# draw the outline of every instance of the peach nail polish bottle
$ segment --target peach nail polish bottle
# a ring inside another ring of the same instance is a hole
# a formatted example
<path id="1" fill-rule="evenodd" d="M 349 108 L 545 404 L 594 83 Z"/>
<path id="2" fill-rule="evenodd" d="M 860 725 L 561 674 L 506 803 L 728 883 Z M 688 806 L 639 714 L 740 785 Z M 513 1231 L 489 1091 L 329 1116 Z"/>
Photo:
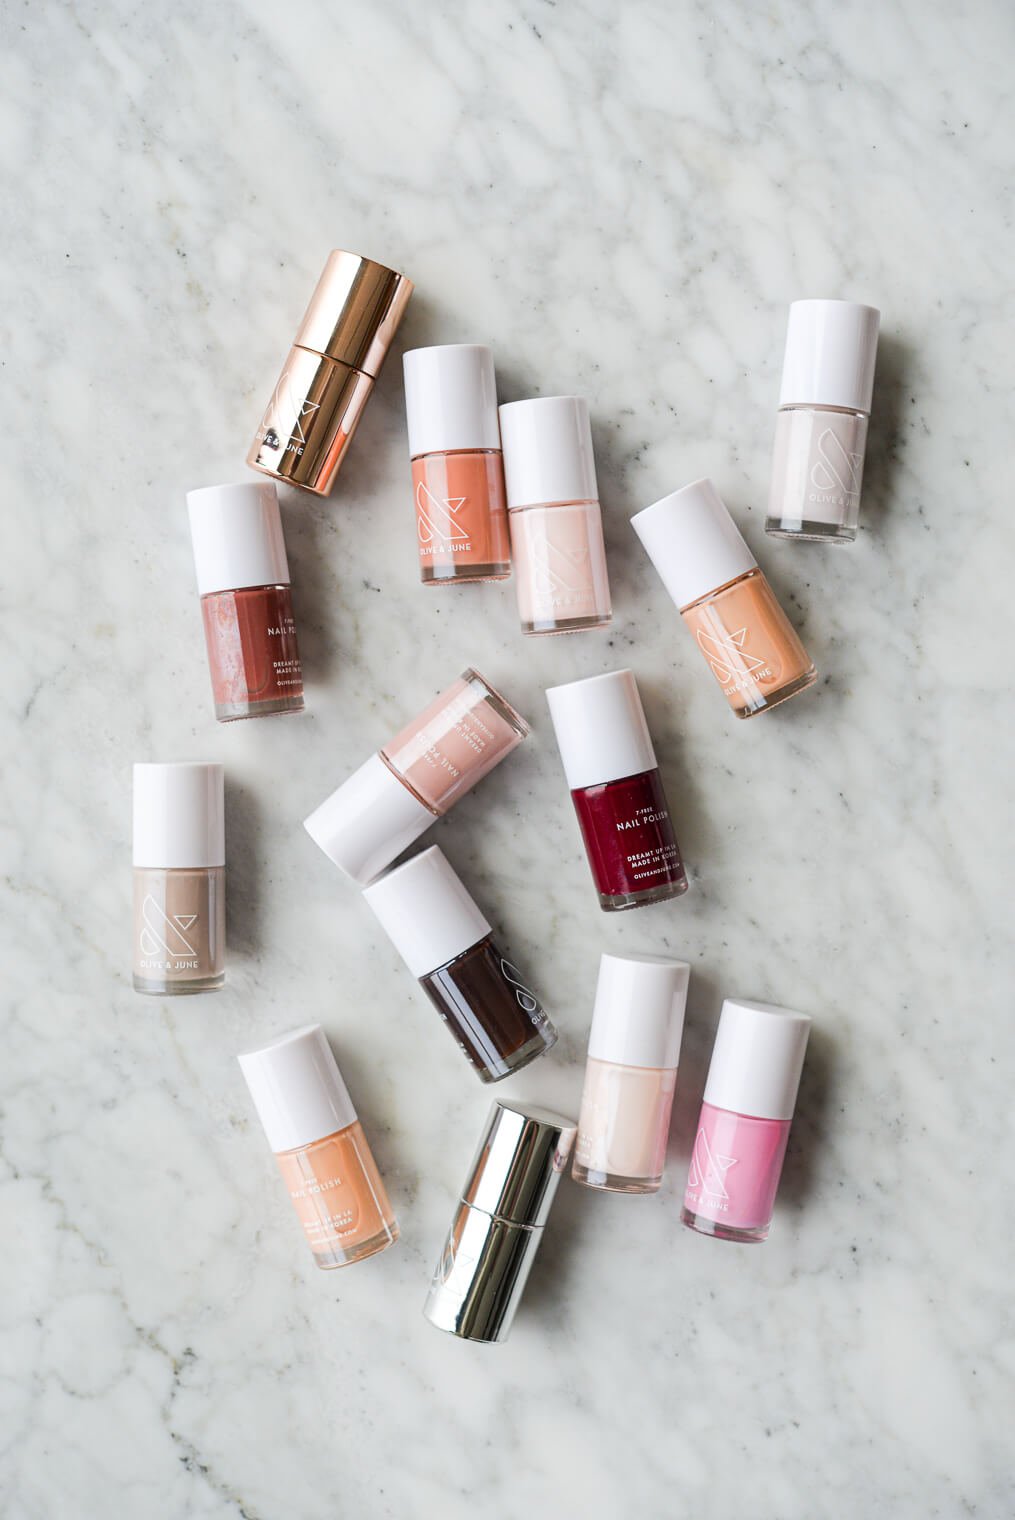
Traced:
<path id="1" fill-rule="evenodd" d="M 685 962 L 646 956 L 603 954 L 601 958 L 572 1173 L 574 1180 L 591 1188 L 633 1194 L 657 1192 L 663 1175 L 690 970 Z"/>
<path id="2" fill-rule="evenodd" d="M 330 1046 L 320 1024 L 296 1030 L 238 1058 L 250 1094 L 318 1267 L 325 1269 L 351 1264 L 383 1251 L 398 1238 L 398 1228 L 386 1191 Z"/>
<path id="3" fill-rule="evenodd" d="M 588 408 L 582 397 L 558 396 L 509 403 L 499 409 L 517 597 L 523 633 L 531 635 L 566 633 L 607 626 L 613 617 Z"/>
<path id="4" fill-rule="evenodd" d="M 657 501 L 631 519 L 634 528 L 738 719 L 766 712 L 812 685 L 818 673 L 712 482 L 703 478 Z"/>
<path id="5" fill-rule="evenodd" d="M 510 550 L 493 358 L 489 347 L 472 343 L 410 350 L 403 357 L 407 419 L 421 579 L 427 585 L 499 580 L 510 576 Z"/>

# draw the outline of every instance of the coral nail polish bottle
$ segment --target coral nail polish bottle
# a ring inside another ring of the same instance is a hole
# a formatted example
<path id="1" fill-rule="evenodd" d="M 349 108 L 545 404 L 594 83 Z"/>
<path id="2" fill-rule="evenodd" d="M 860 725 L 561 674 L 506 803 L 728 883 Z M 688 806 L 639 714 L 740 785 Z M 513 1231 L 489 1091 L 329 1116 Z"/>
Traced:
<path id="1" fill-rule="evenodd" d="M 556 1041 L 557 1033 L 519 973 L 494 944 L 492 928 L 439 847 L 432 846 L 365 888 L 363 896 L 482 1081 L 495 1082 L 507 1077 L 550 1049 Z"/>
<path id="2" fill-rule="evenodd" d="M 546 694 L 564 768 L 602 910 L 619 911 L 680 896 L 688 886 L 635 676 L 625 669 L 547 689 Z"/>
<path id="3" fill-rule="evenodd" d="M 382 364 L 411 296 L 413 284 L 409 278 L 352 251 L 332 251 L 312 296 L 247 457 L 248 466 L 324 497 L 329 493 L 373 389 Z"/>
<path id="4" fill-rule="evenodd" d="M 303 681 L 291 600 L 290 579 L 276 488 L 267 481 L 204 488 L 187 493 L 188 509 L 216 716 L 221 722 L 304 710 Z"/>
<path id="5" fill-rule="evenodd" d="M 831 543 L 852 543 L 856 535 L 881 313 L 874 307 L 838 300 L 802 300 L 791 304 L 774 447 L 771 485 L 766 531 L 774 536 Z"/>
<path id="6" fill-rule="evenodd" d="M 634 516 L 632 524 L 738 719 L 768 711 L 813 684 L 818 673 L 711 481 L 702 479 L 660 500 Z"/>
<path id="7" fill-rule="evenodd" d="M 218 762 L 135 763 L 133 770 L 133 987 L 138 992 L 156 995 L 187 995 L 220 989 L 225 982 L 225 890 L 224 771 Z"/>
<path id="8" fill-rule="evenodd" d="M 571 1153 L 575 1132 L 574 1120 L 543 1109 L 497 1099 L 492 1106 L 439 1259 L 424 1308 L 425 1318 L 436 1327 L 465 1340 L 497 1344 L 507 1337 L 543 1236 L 555 1194 Z"/>
<path id="9" fill-rule="evenodd" d="M 516 590 L 523 633 L 530 635 L 566 633 L 607 626 L 613 618 L 588 407 L 582 397 L 560 396 L 519 401 L 499 407 Z"/>
<path id="10" fill-rule="evenodd" d="M 250 1094 L 318 1267 L 328 1269 L 352 1264 L 382 1251 L 398 1239 L 398 1228 L 385 1188 L 330 1046 L 320 1025 L 311 1025 L 285 1035 L 267 1045 L 237 1057 Z"/>
<path id="11" fill-rule="evenodd" d="M 407 419 L 422 583 L 432 585 L 506 579 L 510 574 L 510 549 L 493 356 L 484 345 L 460 344 L 410 350 L 403 357 Z"/>
<path id="12" fill-rule="evenodd" d="M 653 1193 L 659 1188 L 664 1169 L 690 970 L 686 963 L 654 957 L 605 955 L 601 958 L 572 1173 L 575 1181 L 596 1189 L 632 1194 Z"/>
<path id="13" fill-rule="evenodd" d="M 505 757 L 529 732 L 527 723 L 479 673 L 469 668 L 391 741 L 365 762 L 304 821 L 306 830 L 329 858 L 362 886 L 372 881 L 406 848 Z"/>
<path id="14" fill-rule="evenodd" d="M 723 1003 L 692 1155 L 681 1217 L 683 1223 L 700 1233 L 735 1242 L 759 1243 L 768 1237 L 811 1024 L 810 1017 L 761 1002 L 728 999 Z"/>

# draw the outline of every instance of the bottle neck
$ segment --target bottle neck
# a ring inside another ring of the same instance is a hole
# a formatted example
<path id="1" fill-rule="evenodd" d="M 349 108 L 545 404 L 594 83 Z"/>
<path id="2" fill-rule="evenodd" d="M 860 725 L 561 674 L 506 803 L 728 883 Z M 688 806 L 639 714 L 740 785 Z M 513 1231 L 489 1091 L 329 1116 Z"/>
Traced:
<path id="1" fill-rule="evenodd" d="M 753 568 L 716 587 L 693 601 L 682 606 L 678 609 L 683 614 L 709 601 L 738 584 L 757 578 L 763 578 L 763 573 L 757 565 Z"/>

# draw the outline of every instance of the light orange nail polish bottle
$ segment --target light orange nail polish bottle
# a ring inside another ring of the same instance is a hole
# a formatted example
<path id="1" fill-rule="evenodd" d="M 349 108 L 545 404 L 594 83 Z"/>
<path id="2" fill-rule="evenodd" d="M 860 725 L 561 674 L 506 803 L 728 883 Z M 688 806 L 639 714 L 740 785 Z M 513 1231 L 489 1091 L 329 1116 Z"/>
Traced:
<path id="1" fill-rule="evenodd" d="M 767 711 L 813 684 L 817 671 L 712 482 L 703 478 L 659 500 L 633 517 L 631 522 L 737 717 L 746 718 Z"/>
<path id="2" fill-rule="evenodd" d="M 270 1146 L 318 1267 L 328 1269 L 354 1263 L 384 1250 L 398 1238 L 398 1228 L 385 1188 L 330 1046 L 320 1024 L 297 1030 L 238 1058 Z"/>

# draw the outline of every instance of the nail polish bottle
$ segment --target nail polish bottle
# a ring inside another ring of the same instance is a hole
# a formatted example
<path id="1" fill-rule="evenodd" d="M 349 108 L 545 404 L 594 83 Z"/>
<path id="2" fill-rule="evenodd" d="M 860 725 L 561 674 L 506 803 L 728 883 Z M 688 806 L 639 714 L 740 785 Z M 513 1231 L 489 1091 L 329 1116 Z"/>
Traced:
<path id="1" fill-rule="evenodd" d="M 610 592 L 588 408 L 585 400 L 570 395 L 513 402 L 499 408 L 512 551 L 522 632 L 530 635 L 564 633 L 608 626 L 612 618 Z"/>
<path id="2" fill-rule="evenodd" d="M 309 834 L 330 859 L 362 886 L 374 880 L 393 860 L 519 744 L 529 731 L 524 719 L 471 667 L 383 748 L 361 766 L 304 821 Z"/>
<path id="3" fill-rule="evenodd" d="M 619 911 L 680 896 L 688 886 L 635 676 L 625 669 L 547 689 L 546 694 L 566 777 L 602 910 Z"/>
<path id="4" fill-rule="evenodd" d="M 159 995 L 191 994 L 220 989 L 225 982 L 224 777 L 222 765 L 214 762 L 179 762 L 171 763 L 136 763 L 133 768 L 133 987 L 138 992 Z"/>
<path id="5" fill-rule="evenodd" d="M 768 1236 L 802 1069 L 811 1020 L 808 1016 L 761 1002 L 726 999 L 720 1017 L 691 1162 L 681 1218 L 683 1223 L 700 1233 L 735 1242 L 763 1242 Z"/>
<path id="6" fill-rule="evenodd" d="M 311 1025 L 286 1034 L 265 1046 L 237 1057 L 269 1144 L 318 1267 L 327 1270 L 361 1261 L 382 1251 L 398 1239 L 398 1227 L 380 1175 L 330 1045 L 320 1025 Z"/>
<path id="7" fill-rule="evenodd" d="M 635 515 L 631 522 L 738 719 L 766 712 L 812 685 L 818 675 L 798 636 L 779 605 L 765 577 L 711 481 L 703 479 L 669 495 Z"/>
<path id="8" fill-rule="evenodd" d="M 488 346 L 462 343 L 411 350 L 403 355 L 406 404 L 421 578 L 424 584 L 434 585 L 506 579 L 510 574 L 510 550 L 493 357 Z"/>
<path id="9" fill-rule="evenodd" d="M 645 956 L 602 954 L 600 964 L 572 1173 L 574 1180 L 591 1188 L 630 1194 L 657 1192 L 664 1170 L 690 969 L 685 962 Z"/>
<path id="10" fill-rule="evenodd" d="M 874 307 L 838 300 L 804 300 L 791 303 L 775 439 L 766 532 L 779 537 L 833 543 L 852 543 L 856 534 L 881 313 Z"/>
<path id="11" fill-rule="evenodd" d="M 545 1110 L 498 1100 L 493 1104 L 432 1281 L 423 1314 L 436 1327 L 464 1339 L 488 1343 L 506 1340 L 525 1286 L 561 1176 L 570 1156 L 575 1134 L 574 1121 Z"/>
<path id="12" fill-rule="evenodd" d="M 408 278 L 358 254 L 338 249 L 330 254 L 247 456 L 248 466 L 324 497 L 329 493 L 414 287 Z"/>
<path id="13" fill-rule="evenodd" d="M 495 1082 L 513 1073 L 553 1046 L 558 1035 L 519 973 L 494 944 L 490 925 L 438 846 L 432 846 L 365 888 L 363 896 L 482 1081 Z"/>
<path id="14" fill-rule="evenodd" d="M 292 608 L 289 572 L 276 488 L 271 481 L 204 488 L 187 493 L 188 509 L 216 717 L 223 721 L 304 710 L 303 681 Z"/>

